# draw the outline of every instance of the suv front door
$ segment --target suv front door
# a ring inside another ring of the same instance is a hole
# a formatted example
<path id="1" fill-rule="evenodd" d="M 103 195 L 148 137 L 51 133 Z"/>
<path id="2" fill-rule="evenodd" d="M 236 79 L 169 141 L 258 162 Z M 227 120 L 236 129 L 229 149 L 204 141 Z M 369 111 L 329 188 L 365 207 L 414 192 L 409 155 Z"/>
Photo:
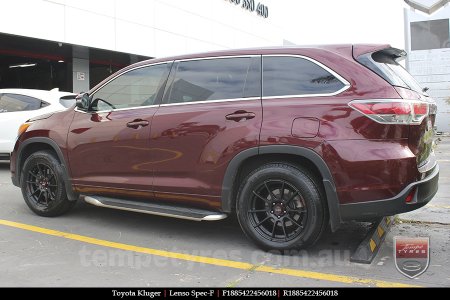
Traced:
<path id="1" fill-rule="evenodd" d="M 151 138 L 152 154 L 152 161 L 154 168 L 154 185 L 155 197 L 160 200 L 192 205 L 209 209 L 219 209 L 221 204 L 220 198 L 225 171 L 230 160 L 239 152 L 259 145 L 259 137 L 262 119 L 261 92 L 261 57 L 257 56 L 197 59 L 175 62 L 167 86 L 163 102 L 153 118 Z"/>
<path id="2" fill-rule="evenodd" d="M 91 108 L 86 112 L 77 110 L 70 128 L 68 136 L 68 153 L 72 179 L 77 191 L 85 194 L 108 195 L 120 196 L 128 198 L 151 197 L 152 175 L 152 166 L 150 162 L 150 152 L 149 141 L 152 118 L 157 109 L 160 98 L 172 63 L 164 63 L 132 69 L 121 74 L 92 93 L 91 98 Z"/>

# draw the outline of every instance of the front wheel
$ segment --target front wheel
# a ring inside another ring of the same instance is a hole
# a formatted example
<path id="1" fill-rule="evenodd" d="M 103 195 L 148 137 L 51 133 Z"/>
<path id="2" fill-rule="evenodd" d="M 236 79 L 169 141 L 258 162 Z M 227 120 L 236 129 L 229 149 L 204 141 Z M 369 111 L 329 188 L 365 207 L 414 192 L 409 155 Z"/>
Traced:
<path id="1" fill-rule="evenodd" d="M 326 225 L 327 219 L 326 208 L 319 183 L 305 171 L 287 164 L 270 164 L 261 167 L 247 176 L 240 188 L 237 201 L 237 214 L 239 222 L 245 234 L 259 246 L 267 250 L 283 250 L 304 248 L 313 244 L 319 239 Z"/>
<path id="2" fill-rule="evenodd" d="M 68 211 L 75 205 L 76 201 L 68 201 L 64 183 L 63 171 L 59 162 L 51 152 L 45 151 L 39 151 L 30 155 L 25 162 L 21 174 L 21 187 L 23 196 L 26 203 L 32 211 L 38 215 L 48 217 L 52 217 L 64 214 Z"/>

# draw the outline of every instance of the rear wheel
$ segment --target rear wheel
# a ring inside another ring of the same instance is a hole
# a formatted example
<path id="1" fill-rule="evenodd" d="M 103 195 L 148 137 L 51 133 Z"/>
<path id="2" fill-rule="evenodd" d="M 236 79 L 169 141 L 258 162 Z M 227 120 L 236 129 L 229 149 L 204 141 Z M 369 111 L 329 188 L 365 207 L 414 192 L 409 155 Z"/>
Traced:
<path id="1" fill-rule="evenodd" d="M 270 164 L 261 167 L 250 174 L 244 181 L 238 194 L 237 211 L 238 220 L 245 234 L 258 245 L 267 250 L 283 250 L 299 248 L 304 248 L 313 244 L 318 240 L 326 225 L 327 219 L 326 209 L 320 190 L 320 186 L 305 170 L 285 164 Z"/>
<path id="2" fill-rule="evenodd" d="M 51 152 L 45 151 L 39 151 L 29 156 L 24 164 L 21 175 L 21 187 L 23 196 L 26 203 L 33 212 L 41 216 L 50 217 L 58 216 L 67 212 L 75 205 L 76 201 L 68 201 L 64 183 L 63 171 L 59 162 Z"/>

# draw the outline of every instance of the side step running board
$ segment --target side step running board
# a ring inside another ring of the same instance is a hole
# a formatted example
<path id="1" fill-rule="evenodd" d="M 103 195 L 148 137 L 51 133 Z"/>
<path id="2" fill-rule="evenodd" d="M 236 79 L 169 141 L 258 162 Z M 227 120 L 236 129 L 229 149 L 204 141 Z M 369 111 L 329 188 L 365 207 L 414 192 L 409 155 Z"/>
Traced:
<path id="1" fill-rule="evenodd" d="M 197 221 L 216 221 L 224 219 L 228 216 L 222 213 L 190 208 L 149 203 L 145 203 L 99 196 L 84 196 L 85 202 L 96 206 L 136 212 L 168 217 Z"/>

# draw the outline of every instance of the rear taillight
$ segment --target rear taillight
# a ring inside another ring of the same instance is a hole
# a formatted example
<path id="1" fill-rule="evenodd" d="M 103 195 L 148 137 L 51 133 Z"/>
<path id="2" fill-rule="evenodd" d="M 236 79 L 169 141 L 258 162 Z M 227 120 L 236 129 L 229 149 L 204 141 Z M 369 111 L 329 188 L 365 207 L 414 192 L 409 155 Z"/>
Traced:
<path id="1" fill-rule="evenodd" d="M 414 100 L 388 99 L 378 99 L 376 100 L 355 100 L 350 102 L 349 106 L 363 114 L 369 118 L 379 123 L 386 124 L 420 124 L 429 113 L 429 103 Z"/>

